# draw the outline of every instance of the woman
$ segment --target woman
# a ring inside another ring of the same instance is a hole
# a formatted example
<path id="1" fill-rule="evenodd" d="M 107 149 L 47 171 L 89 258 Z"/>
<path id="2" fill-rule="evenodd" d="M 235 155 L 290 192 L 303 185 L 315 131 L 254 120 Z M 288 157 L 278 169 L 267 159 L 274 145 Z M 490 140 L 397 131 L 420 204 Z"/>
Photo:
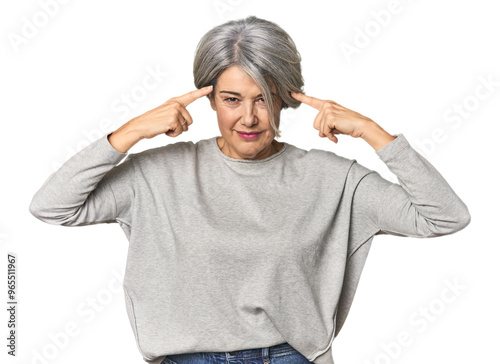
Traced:
<path id="1" fill-rule="evenodd" d="M 117 222 L 125 232 L 129 245 L 124 284 L 127 311 L 138 347 L 145 360 L 151 363 L 300 363 L 333 364 L 331 345 L 346 319 L 374 234 L 385 233 L 417 237 L 434 237 L 462 230 L 471 221 L 467 208 L 439 173 L 409 145 L 403 135 L 392 136 L 372 120 L 331 101 L 304 95 L 299 54 L 287 33 L 274 23 L 253 17 L 223 24 L 209 31 L 198 44 L 194 65 L 195 91 L 176 97 L 132 120 L 75 155 L 53 174 L 36 194 L 30 206 L 31 213 L 42 221 L 69 226 Z M 400 184 L 394 184 L 354 161 L 317 149 L 306 151 L 284 142 L 278 142 L 280 111 L 288 107 L 295 108 L 304 103 L 319 111 L 312 125 L 324 137 L 336 143 L 338 133 L 364 139 L 399 179 Z M 164 134 L 175 138 L 194 124 L 186 106 L 205 95 L 216 113 L 221 135 L 196 142 L 180 142 L 129 155 L 127 151 L 140 140 Z"/>

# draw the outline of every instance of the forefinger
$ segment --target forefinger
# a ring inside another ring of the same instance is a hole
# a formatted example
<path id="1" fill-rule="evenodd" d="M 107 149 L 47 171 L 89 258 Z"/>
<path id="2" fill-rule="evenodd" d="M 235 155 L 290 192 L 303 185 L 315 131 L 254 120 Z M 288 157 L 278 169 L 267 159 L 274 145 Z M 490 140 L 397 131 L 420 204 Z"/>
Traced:
<path id="1" fill-rule="evenodd" d="M 177 100 L 181 102 L 184 107 L 188 106 L 189 104 L 198 99 L 209 94 L 213 91 L 212 90 L 213 87 L 214 86 L 210 85 L 193 91 L 191 91 L 183 95 L 176 98 Z"/>
<path id="2" fill-rule="evenodd" d="M 301 93 L 293 92 L 291 94 L 295 99 L 312 107 L 318 110 L 320 110 L 322 106 L 326 101 L 327 100 L 322 100 L 314 97 L 305 95 Z"/>

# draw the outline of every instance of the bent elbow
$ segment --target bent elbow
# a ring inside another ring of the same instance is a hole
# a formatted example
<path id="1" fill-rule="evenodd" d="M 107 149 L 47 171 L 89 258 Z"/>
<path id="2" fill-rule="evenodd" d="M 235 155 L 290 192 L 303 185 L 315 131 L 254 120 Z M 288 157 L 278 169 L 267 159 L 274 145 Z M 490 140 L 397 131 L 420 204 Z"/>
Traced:
<path id="1" fill-rule="evenodd" d="M 62 214 L 58 212 L 55 208 L 51 208 L 43 205 L 38 202 L 35 197 L 29 205 L 29 211 L 34 217 L 43 222 L 54 225 L 67 225 L 71 224 L 71 218 L 66 214 Z"/>
<path id="2" fill-rule="evenodd" d="M 423 237 L 434 237 L 452 234 L 462 230 L 463 229 L 468 226 L 471 220 L 471 216 L 466 205 L 462 203 L 457 207 L 455 207 L 453 211 L 438 219 L 425 219 L 425 224 L 420 225 L 421 235 Z"/>
<path id="3" fill-rule="evenodd" d="M 450 229 L 449 234 L 457 232 L 463 229 L 468 226 L 471 220 L 471 216 L 467 206 L 463 201 L 459 200 L 459 202 L 453 206 L 453 208 L 449 218 L 450 222 Z"/>
<path id="4" fill-rule="evenodd" d="M 35 197 L 34 197 L 29 206 L 29 212 L 37 219 L 47 223 L 56 224 L 56 222 L 54 222 L 54 218 L 50 212 L 50 209 L 49 209 L 42 207 Z"/>
<path id="5" fill-rule="evenodd" d="M 43 220 L 44 216 L 43 210 L 38 203 L 36 199 L 37 198 L 33 198 L 29 206 L 29 212 L 36 218 L 40 220 Z"/>
<path id="6" fill-rule="evenodd" d="M 469 211 L 466 205 L 462 203 L 462 205 L 460 213 L 455 224 L 456 225 L 456 229 L 454 232 L 460 231 L 469 225 L 471 221 L 471 216 Z"/>

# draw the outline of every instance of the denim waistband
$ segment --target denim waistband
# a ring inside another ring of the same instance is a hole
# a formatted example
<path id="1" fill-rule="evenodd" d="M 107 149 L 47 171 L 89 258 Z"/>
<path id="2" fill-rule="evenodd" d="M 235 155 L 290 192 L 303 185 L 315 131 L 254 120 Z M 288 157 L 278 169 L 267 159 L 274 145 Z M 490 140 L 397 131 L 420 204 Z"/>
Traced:
<path id="1" fill-rule="evenodd" d="M 250 349 L 228 352 L 215 352 L 209 353 L 218 358 L 225 358 L 229 360 L 236 359 L 246 359 L 264 357 L 275 357 L 288 354 L 292 352 L 297 352 L 294 348 L 285 342 L 274 346 L 264 348 Z"/>

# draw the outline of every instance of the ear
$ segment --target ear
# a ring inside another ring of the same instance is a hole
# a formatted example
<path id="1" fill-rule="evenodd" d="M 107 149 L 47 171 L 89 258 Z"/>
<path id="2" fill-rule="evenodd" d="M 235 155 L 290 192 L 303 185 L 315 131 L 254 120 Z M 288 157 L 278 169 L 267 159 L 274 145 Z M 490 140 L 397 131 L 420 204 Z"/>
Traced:
<path id="1" fill-rule="evenodd" d="M 215 98 L 214 100 L 213 92 L 208 95 L 210 102 L 211 108 L 215 111 L 216 111 Z"/>

